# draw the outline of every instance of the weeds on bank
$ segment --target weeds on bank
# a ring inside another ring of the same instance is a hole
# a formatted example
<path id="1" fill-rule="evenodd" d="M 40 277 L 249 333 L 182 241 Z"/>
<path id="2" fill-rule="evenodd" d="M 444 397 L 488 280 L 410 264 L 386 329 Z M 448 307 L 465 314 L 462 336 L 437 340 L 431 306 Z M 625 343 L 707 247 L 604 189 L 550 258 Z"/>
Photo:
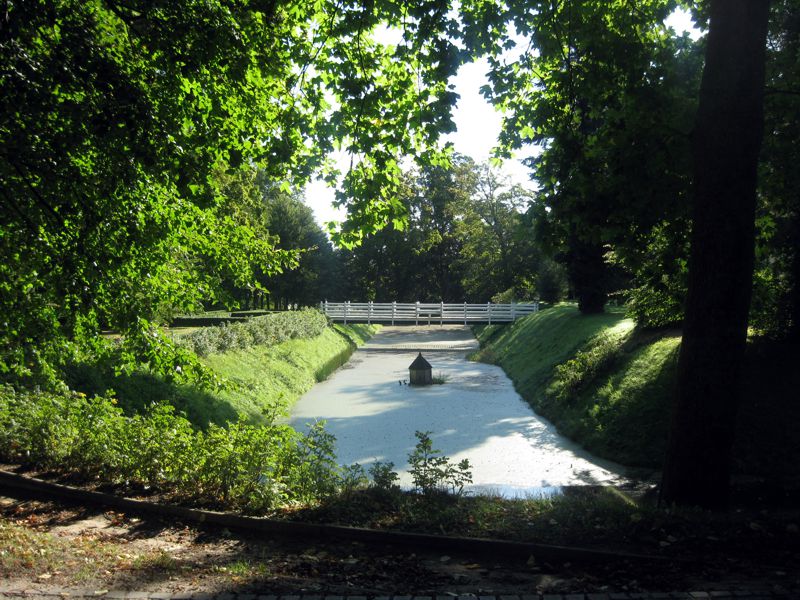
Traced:
<path id="1" fill-rule="evenodd" d="M 289 504 L 315 504 L 338 493 L 344 498 L 369 485 L 366 471 L 359 465 L 341 466 L 336 462 L 335 437 L 324 430 L 323 424 L 316 424 L 304 435 L 286 425 L 252 426 L 241 420 L 224 428 L 211 424 L 206 431 L 197 431 L 168 404 L 155 404 L 144 414 L 126 416 L 110 395 L 88 398 L 79 393 L 41 393 L 19 392 L 4 386 L 0 390 L 0 460 L 106 482 L 153 489 L 182 502 L 262 514 Z M 458 495 L 472 479 L 468 460 L 455 464 L 433 447 L 429 432 L 417 432 L 418 445 L 409 457 L 414 485 L 425 496 L 450 490 Z M 396 478 L 390 465 L 373 467 L 380 483 L 390 490 Z"/>
<path id="2" fill-rule="evenodd" d="M 465 485 L 472 482 L 471 464 L 467 458 L 456 464 L 451 463 L 450 459 L 442 454 L 440 450 L 433 448 L 433 444 L 430 431 L 424 432 L 416 431 L 415 435 L 418 440 L 414 450 L 409 456 L 410 473 L 416 490 L 425 495 L 444 492 L 450 492 L 456 496 L 460 496 Z"/>
<path id="3" fill-rule="evenodd" d="M 551 402 L 567 402 L 593 381 L 598 375 L 606 370 L 622 355 L 624 342 L 631 336 L 633 329 L 631 322 L 624 321 L 616 326 L 608 328 L 591 339 L 570 358 L 563 362 L 555 365 L 551 381 L 546 390 L 545 395 Z"/>
<path id="4" fill-rule="evenodd" d="M 432 376 L 432 383 L 438 385 L 444 384 L 449 381 L 449 377 L 445 373 L 441 372 L 437 372 L 436 374 Z"/>

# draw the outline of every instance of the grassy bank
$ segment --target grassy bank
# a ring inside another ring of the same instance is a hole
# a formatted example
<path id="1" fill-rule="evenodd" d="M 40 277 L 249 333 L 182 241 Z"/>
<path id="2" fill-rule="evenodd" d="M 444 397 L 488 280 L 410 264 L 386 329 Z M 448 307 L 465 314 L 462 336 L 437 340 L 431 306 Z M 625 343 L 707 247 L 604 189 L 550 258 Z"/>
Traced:
<path id="1" fill-rule="evenodd" d="M 506 326 L 480 328 L 476 332 L 483 348 L 472 358 L 500 365 L 513 381 L 518 392 L 538 413 L 552 421 L 561 432 L 599 455 L 630 466 L 657 467 L 663 456 L 666 438 L 670 398 L 679 338 L 672 334 L 645 334 L 635 331 L 633 322 L 619 309 L 596 315 L 582 316 L 574 306 L 562 305 L 541 312 Z"/>
<path id="2" fill-rule="evenodd" d="M 631 466 L 659 469 L 665 452 L 680 340 L 680 331 L 643 332 L 635 329 L 632 321 L 621 312 L 584 316 L 573 306 L 557 306 L 505 326 L 478 327 L 476 333 L 482 347 L 472 358 L 501 366 L 512 380 L 518 392 L 538 413 L 552 421 L 561 432 L 600 456 Z M 800 425 L 800 407 L 795 400 L 800 378 L 796 365 L 800 359 L 798 347 L 762 339 L 751 339 L 748 347 L 734 456 L 736 472 L 756 475 L 779 486 L 797 484 L 800 441 L 794 433 Z"/>
<path id="3" fill-rule="evenodd" d="M 362 324 L 343 325 L 335 324 L 325 329 L 318 337 L 307 339 L 294 339 L 272 346 L 260 346 L 211 355 L 202 360 L 218 374 L 237 385 L 234 389 L 219 392 L 218 397 L 236 413 L 245 415 L 254 422 L 261 420 L 264 414 L 279 416 L 285 413 L 301 395 L 308 391 L 316 383 L 325 379 L 348 360 L 355 348 L 365 342 L 377 330 L 377 326 Z"/>
<path id="4" fill-rule="evenodd" d="M 492 325 L 475 327 L 475 332 L 482 348 L 470 358 L 501 366 L 513 381 L 516 389 L 524 398 L 536 406 L 540 405 L 543 398 L 542 392 L 550 380 L 555 366 L 569 359 L 588 340 L 612 328 L 620 327 L 630 331 L 634 325 L 621 311 L 580 317 L 577 309 L 571 306 L 556 306 L 519 320 L 509 325 Z"/>
<path id="5" fill-rule="evenodd" d="M 335 324 L 324 328 L 318 335 L 288 339 L 272 345 L 258 345 L 209 354 L 200 360 L 219 376 L 233 384 L 224 389 L 212 390 L 166 380 L 145 370 L 139 370 L 129 374 L 115 372 L 112 366 L 100 363 L 84 363 L 72 365 L 68 374 L 68 382 L 71 388 L 88 396 L 102 395 L 113 389 L 120 406 L 129 414 L 141 413 L 155 403 L 166 401 L 185 415 L 196 428 L 204 429 L 211 423 L 219 425 L 238 420 L 241 415 L 253 423 L 266 422 L 274 416 L 284 414 L 297 399 L 317 382 L 324 379 L 345 362 L 353 351 L 376 331 L 377 327 L 358 324 L 346 326 Z"/>

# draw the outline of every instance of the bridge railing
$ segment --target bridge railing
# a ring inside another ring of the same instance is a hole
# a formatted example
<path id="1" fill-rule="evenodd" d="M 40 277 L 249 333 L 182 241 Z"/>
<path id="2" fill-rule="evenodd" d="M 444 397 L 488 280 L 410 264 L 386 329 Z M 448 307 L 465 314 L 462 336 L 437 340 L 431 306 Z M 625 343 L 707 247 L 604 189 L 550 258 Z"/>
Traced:
<path id="1" fill-rule="evenodd" d="M 335 321 L 352 322 L 358 321 L 370 323 L 374 321 L 394 324 L 396 322 L 409 322 L 429 324 L 436 323 L 489 323 L 510 322 L 539 310 L 538 302 L 499 304 L 488 303 L 482 304 L 456 303 L 413 303 L 335 302 L 322 301 L 319 308 L 330 318 Z"/>

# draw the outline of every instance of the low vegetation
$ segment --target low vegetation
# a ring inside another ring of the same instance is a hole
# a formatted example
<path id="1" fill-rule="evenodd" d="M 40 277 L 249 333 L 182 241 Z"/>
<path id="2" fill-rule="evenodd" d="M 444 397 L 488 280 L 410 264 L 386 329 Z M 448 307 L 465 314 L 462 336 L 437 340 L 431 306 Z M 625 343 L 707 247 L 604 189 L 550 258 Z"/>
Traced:
<path id="1" fill-rule="evenodd" d="M 788 529 L 795 532 L 797 511 L 756 511 L 746 507 L 726 515 L 697 510 L 665 510 L 657 507 L 654 496 L 627 493 L 611 487 L 579 486 L 565 489 L 553 495 L 511 499 L 488 495 L 418 494 L 383 488 L 374 483 L 368 487 L 346 495 L 334 495 L 315 507 L 289 507 L 282 512 L 285 518 L 306 522 L 333 523 L 378 529 L 440 534 L 622 550 L 632 552 L 681 556 L 684 552 L 698 553 L 718 551 L 729 556 L 751 553 L 756 546 L 764 550 Z M 781 550 L 791 555 L 793 545 L 788 540 L 780 542 Z"/>
<path id="2" fill-rule="evenodd" d="M 219 506 L 253 512 L 292 502 L 311 502 L 337 490 L 343 475 L 335 460 L 334 439 L 318 424 L 304 436 L 285 424 L 249 425 L 242 420 L 223 427 L 211 424 L 206 431 L 198 431 L 169 404 L 156 404 L 145 413 L 127 416 L 111 396 L 86 397 L 80 393 L 39 393 L 17 392 L 7 387 L 0 390 L 0 455 L 5 461 L 117 483 L 163 490 L 168 496 L 193 504 Z"/>
<path id="3" fill-rule="evenodd" d="M 215 376 L 217 386 L 203 386 L 165 377 L 142 367 L 128 374 L 115 369 L 109 346 L 120 342 L 102 342 L 94 361 L 74 362 L 69 373 L 72 390 L 28 391 L 6 386 L 0 388 L 0 460 L 101 481 L 156 490 L 177 501 L 256 512 L 291 503 L 311 503 L 357 482 L 364 472 L 336 464 L 334 439 L 319 423 L 305 435 L 280 422 L 296 399 L 346 361 L 354 349 L 371 336 L 378 327 L 363 325 L 330 325 L 319 311 L 301 311 L 253 319 L 252 323 L 201 330 L 182 344 L 184 354 L 199 344 L 207 350 L 200 363 Z M 228 351 L 211 353 L 210 349 L 224 347 Z"/>
<path id="4" fill-rule="evenodd" d="M 54 393 L 17 392 L 8 386 L 0 388 L 0 461 L 75 476 L 84 481 L 99 480 L 131 488 L 156 490 L 167 500 L 260 514 L 291 504 L 314 505 L 329 497 L 365 487 L 369 480 L 362 465 L 341 466 L 336 461 L 335 438 L 324 430 L 324 423 L 314 424 L 305 435 L 284 424 L 248 425 L 243 418 L 224 427 L 211 424 L 206 431 L 198 431 L 168 403 L 156 404 L 143 414 L 126 415 L 111 395 L 88 398 L 80 392 Z M 418 443 L 409 457 L 410 471 L 416 490 L 425 496 L 448 492 L 459 495 L 472 478 L 468 459 L 455 464 L 434 447 L 429 432 L 416 432 Z M 392 463 L 372 465 L 375 483 L 380 489 L 398 491 Z"/>

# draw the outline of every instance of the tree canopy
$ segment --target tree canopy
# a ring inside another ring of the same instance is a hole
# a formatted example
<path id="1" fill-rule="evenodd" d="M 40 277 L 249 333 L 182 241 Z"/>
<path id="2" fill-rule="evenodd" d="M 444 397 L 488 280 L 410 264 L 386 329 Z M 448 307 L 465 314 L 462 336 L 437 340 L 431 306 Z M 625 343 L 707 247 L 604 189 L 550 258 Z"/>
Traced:
<path id="1" fill-rule="evenodd" d="M 564 273 L 534 242 L 532 216 L 527 213 L 534 194 L 517 185 L 513 185 L 488 164 L 479 165 L 467 157 L 455 154 L 449 167 L 428 167 L 406 173 L 400 195 L 409 216 L 407 224 L 401 228 L 392 226 L 367 236 L 359 246 L 341 254 L 344 264 L 340 273 L 350 284 L 348 297 L 363 298 L 377 301 L 484 302 L 498 298 L 502 301 L 544 299 L 551 302 L 565 298 L 566 286 Z"/>
<path id="2" fill-rule="evenodd" d="M 448 108 L 454 99 L 446 80 L 457 66 L 459 53 L 450 39 L 449 3 L 291 1 L 170 2 L 42 0 L 9 3 L 0 27 L 0 175 L 3 213 L 0 311 L 4 314 L 0 367 L 10 381 L 43 371 L 65 351 L 59 343 L 108 326 L 143 332 L 147 321 L 172 310 L 189 310 L 224 293 L 223 280 L 250 286 L 258 273 L 272 274 L 293 263 L 295 254 L 275 246 L 273 238 L 256 232 L 251 220 L 235 218 L 218 174 L 258 168 L 271 180 L 288 187 L 302 183 L 317 168 L 334 177 L 324 158 L 334 146 L 346 148 L 355 157 L 340 192 L 348 201 L 352 219 L 336 238 L 346 243 L 404 214 L 396 196 L 401 156 L 415 156 L 424 164 L 438 161 L 437 136 L 452 127 Z M 376 42 L 375 28 L 387 22 L 401 29 L 401 41 L 394 46 Z"/>

